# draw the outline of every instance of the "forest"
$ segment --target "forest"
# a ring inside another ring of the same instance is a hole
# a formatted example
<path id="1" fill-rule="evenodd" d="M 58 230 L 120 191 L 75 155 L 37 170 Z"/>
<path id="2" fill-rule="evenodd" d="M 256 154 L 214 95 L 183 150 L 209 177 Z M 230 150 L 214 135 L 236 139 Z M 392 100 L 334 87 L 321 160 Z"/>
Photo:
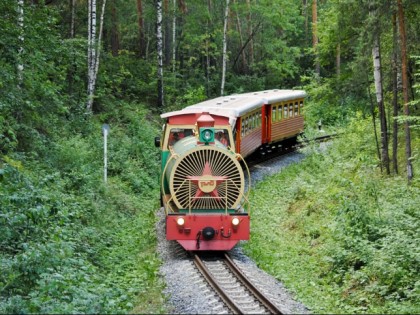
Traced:
<path id="1" fill-rule="evenodd" d="M 314 313 L 420 313 L 419 243 L 420 173 L 420 2 L 416 0 L 37 0 L 1 0 L 0 9 L 0 313 L 167 313 L 156 247 L 156 212 L 159 207 L 159 152 L 152 142 L 163 126 L 160 114 L 218 96 L 277 88 L 305 90 L 308 95 L 305 107 L 305 138 L 310 139 L 317 135 L 319 125 L 328 132 L 340 134 L 326 152 L 321 152 L 314 143 L 301 151 L 309 157 L 258 185 L 252 193 L 254 207 L 267 210 L 256 214 L 252 240 L 243 249 L 262 268 L 280 280 Z M 104 178 L 103 124 L 109 125 L 107 182 Z M 277 240 L 271 240 L 262 222 L 282 227 Z M 268 190 L 279 197 L 265 199 Z M 270 213 L 278 219 L 269 223 Z"/>

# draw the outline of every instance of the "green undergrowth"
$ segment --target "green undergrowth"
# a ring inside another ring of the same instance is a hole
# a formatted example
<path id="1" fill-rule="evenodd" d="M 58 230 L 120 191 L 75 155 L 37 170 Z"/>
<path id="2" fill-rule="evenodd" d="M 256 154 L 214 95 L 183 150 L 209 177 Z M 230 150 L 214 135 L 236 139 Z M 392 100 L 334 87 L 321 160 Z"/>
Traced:
<path id="1" fill-rule="evenodd" d="M 317 143 L 304 149 L 306 157 L 302 162 L 290 166 L 281 172 L 258 184 L 249 197 L 253 202 L 253 212 L 250 242 L 245 244 L 245 251 L 263 268 L 281 281 L 306 305 L 315 313 L 420 313 L 419 243 L 420 239 L 419 230 L 420 181 L 418 175 L 409 186 L 404 174 L 388 176 L 381 174 L 376 156 L 375 145 L 371 130 L 371 123 L 362 119 L 352 123 L 345 133 L 321 150 Z M 419 135 L 413 132 L 413 156 L 418 156 L 420 144 Z M 404 143 L 401 139 L 400 171 L 404 172 Z M 414 170 L 420 170 L 420 163 L 414 158 Z"/>
<path id="2" fill-rule="evenodd" d="M 0 313 L 129 313 L 134 309 L 139 313 L 164 313 L 162 292 L 163 284 L 158 276 L 159 260 L 156 253 L 155 211 L 158 206 L 157 174 L 159 168 L 157 154 L 151 140 L 156 133 L 156 129 L 147 117 L 147 112 L 140 109 L 126 109 L 122 115 L 109 120 L 111 132 L 108 138 L 108 183 L 103 183 L 103 141 L 99 122 L 73 135 L 62 129 L 60 135 L 28 154 L 16 153 L 0 157 Z"/>

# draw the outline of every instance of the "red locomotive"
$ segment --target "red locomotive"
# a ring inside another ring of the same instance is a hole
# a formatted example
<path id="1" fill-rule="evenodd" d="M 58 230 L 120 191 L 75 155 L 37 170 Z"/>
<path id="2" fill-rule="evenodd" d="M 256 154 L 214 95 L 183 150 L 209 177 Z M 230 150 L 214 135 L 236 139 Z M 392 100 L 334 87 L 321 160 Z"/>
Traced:
<path id="1" fill-rule="evenodd" d="M 246 163 L 242 160 L 258 150 L 269 150 L 281 144 L 283 140 L 294 138 L 303 131 L 303 119 L 302 110 L 306 92 L 299 90 L 269 90 L 258 92 L 219 97 L 190 106 L 178 111 L 166 113 L 160 116 L 166 120 L 163 130 L 162 138 L 156 138 L 155 144 L 161 148 L 162 173 L 161 178 L 161 198 L 166 214 L 166 236 L 168 240 L 176 240 L 187 250 L 230 250 L 241 240 L 248 240 L 250 231 L 250 209 L 248 197 L 249 190 L 244 187 L 250 187 L 250 176 L 245 176 Z"/>

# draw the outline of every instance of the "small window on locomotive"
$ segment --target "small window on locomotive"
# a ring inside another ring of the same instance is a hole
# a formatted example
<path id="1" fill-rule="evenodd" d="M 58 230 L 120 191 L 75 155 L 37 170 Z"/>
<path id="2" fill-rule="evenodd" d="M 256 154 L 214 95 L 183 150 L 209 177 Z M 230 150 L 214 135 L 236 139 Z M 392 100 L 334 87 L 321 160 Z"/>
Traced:
<path id="1" fill-rule="evenodd" d="M 283 114 L 284 112 L 283 118 L 286 119 L 288 118 L 288 106 L 286 103 L 283 107 Z"/>
<path id="2" fill-rule="evenodd" d="M 215 139 L 222 143 L 225 147 L 231 146 L 230 145 L 229 134 L 227 130 L 228 129 L 219 129 L 215 130 Z"/>
<path id="3" fill-rule="evenodd" d="M 289 106 L 289 117 L 293 117 L 293 103 L 290 103 Z"/>
<path id="4" fill-rule="evenodd" d="M 299 107 L 298 102 L 295 102 L 294 111 L 294 115 L 296 118 L 299 114 Z"/>

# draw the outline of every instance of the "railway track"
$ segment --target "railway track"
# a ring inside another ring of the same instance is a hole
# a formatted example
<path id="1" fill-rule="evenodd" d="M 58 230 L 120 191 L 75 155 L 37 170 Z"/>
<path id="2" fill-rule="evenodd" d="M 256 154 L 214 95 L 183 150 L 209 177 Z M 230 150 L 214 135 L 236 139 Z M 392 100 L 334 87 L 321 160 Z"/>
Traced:
<path id="1" fill-rule="evenodd" d="M 224 255 L 220 257 L 203 258 L 196 254 L 193 255 L 194 263 L 205 279 L 233 314 L 282 314 L 281 310 L 259 291 L 236 265 L 228 254 L 224 253 Z"/>
<path id="2" fill-rule="evenodd" d="M 320 136 L 311 140 L 304 140 L 300 142 L 292 141 L 288 142 L 286 141 L 280 145 L 273 145 L 268 148 L 262 148 L 265 149 L 261 152 L 257 151 L 247 158 L 246 159 L 249 168 L 262 162 L 266 162 L 274 158 L 294 152 L 299 149 L 304 147 L 312 142 L 320 143 L 325 142 L 337 137 L 336 133 L 330 135 L 326 135 Z"/>

